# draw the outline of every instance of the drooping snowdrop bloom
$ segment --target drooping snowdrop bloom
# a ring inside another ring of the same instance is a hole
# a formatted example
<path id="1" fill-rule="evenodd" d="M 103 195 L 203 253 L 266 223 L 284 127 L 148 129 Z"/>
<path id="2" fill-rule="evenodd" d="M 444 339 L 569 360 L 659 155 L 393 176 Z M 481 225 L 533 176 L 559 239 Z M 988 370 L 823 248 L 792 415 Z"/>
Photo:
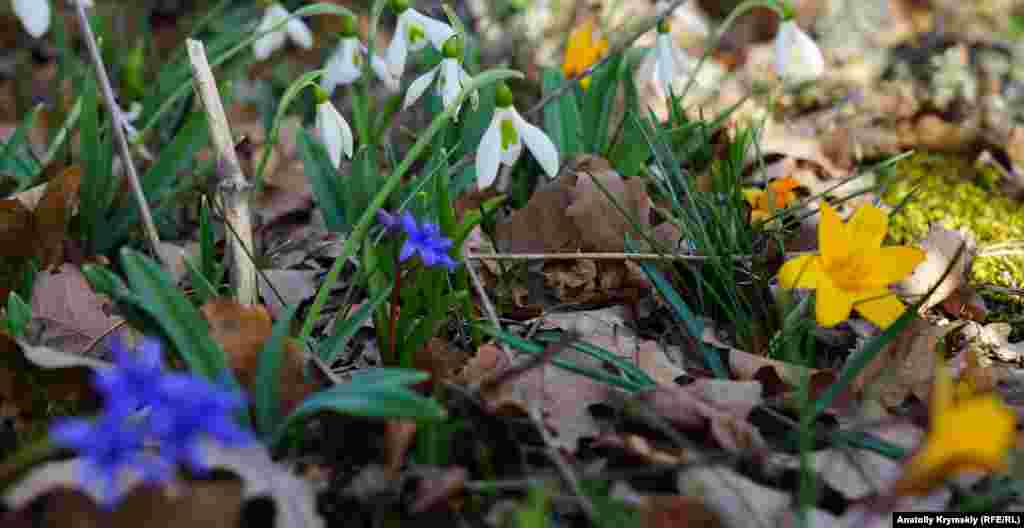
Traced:
<path id="1" fill-rule="evenodd" d="M 551 179 L 556 176 L 559 168 L 559 154 L 553 142 L 543 131 L 525 121 L 513 106 L 513 97 L 510 89 L 503 83 L 499 83 L 496 94 L 496 108 L 491 123 L 481 139 L 476 157 L 476 165 L 479 189 L 485 189 L 495 182 L 500 162 L 510 167 L 520 157 L 524 143 Z"/>
<path id="2" fill-rule="evenodd" d="M 326 92 L 322 88 L 314 87 L 318 103 L 316 109 L 316 128 L 320 138 L 324 144 L 333 166 L 336 170 L 340 165 L 341 154 L 344 153 L 346 157 L 351 158 L 353 153 L 353 135 L 350 127 L 346 120 L 337 110 L 331 102 Z"/>
<path id="3" fill-rule="evenodd" d="M 783 21 L 778 30 L 775 40 L 775 65 L 777 73 L 784 81 L 799 82 L 815 80 L 824 74 L 825 64 L 823 55 L 820 49 L 811 37 L 800 28 L 793 19 L 789 18 Z"/>
<path id="4" fill-rule="evenodd" d="M 257 60 L 264 60 L 284 45 L 287 39 L 291 39 L 295 44 L 304 49 L 310 49 L 313 45 L 313 34 L 307 25 L 298 17 L 293 17 L 279 2 L 272 2 L 266 9 L 257 29 L 259 33 L 269 32 L 256 39 L 253 43 L 253 49 Z M 287 20 L 282 27 L 281 22 Z"/>
<path id="5" fill-rule="evenodd" d="M 470 81 L 470 77 L 460 63 L 462 52 L 461 39 L 455 35 L 442 46 L 442 52 L 443 58 L 438 65 L 412 82 L 407 90 L 403 108 L 408 108 L 417 101 L 431 84 L 437 79 L 437 92 L 441 97 L 446 110 L 453 104 L 464 86 Z M 475 91 L 470 94 L 471 101 L 474 108 L 478 105 L 478 95 Z M 459 109 L 457 108 L 453 118 L 457 120 Z"/>
<path id="6" fill-rule="evenodd" d="M 355 31 L 355 19 L 350 16 L 345 16 L 342 21 L 341 40 L 336 50 L 328 60 L 320 86 L 330 95 L 338 85 L 344 86 L 351 84 L 361 77 L 363 69 L 363 62 L 367 54 L 367 49 L 359 40 Z M 376 75 L 390 91 L 397 91 L 399 87 L 399 79 L 394 76 L 383 59 L 375 54 L 371 59 L 371 67 Z"/>
<path id="7" fill-rule="evenodd" d="M 25 28 L 26 32 L 34 38 L 39 38 L 47 32 L 51 21 L 51 9 L 49 0 L 12 0 L 13 8 L 16 15 L 22 23 Z M 89 8 L 93 7 L 93 0 L 82 0 L 83 6 Z M 68 0 L 68 4 L 74 6 L 77 0 Z"/>
<path id="8" fill-rule="evenodd" d="M 385 60 L 395 78 L 401 79 L 409 51 L 417 51 L 423 48 L 428 41 L 437 49 L 441 50 L 445 42 L 455 35 L 455 31 L 447 24 L 426 16 L 409 6 L 409 0 L 392 0 L 391 8 L 398 16 L 397 26 L 391 41 L 385 53 Z"/>

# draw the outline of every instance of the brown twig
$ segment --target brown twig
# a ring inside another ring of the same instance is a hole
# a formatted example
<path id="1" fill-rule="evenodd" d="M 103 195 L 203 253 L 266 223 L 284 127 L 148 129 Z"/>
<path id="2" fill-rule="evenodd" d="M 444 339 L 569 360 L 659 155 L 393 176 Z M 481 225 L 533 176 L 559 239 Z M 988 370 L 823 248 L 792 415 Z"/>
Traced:
<path id="1" fill-rule="evenodd" d="M 209 127 L 218 158 L 218 168 L 224 170 L 218 188 L 223 204 L 226 222 L 238 236 L 228 239 L 232 284 L 237 301 L 242 304 L 253 304 L 257 298 L 257 285 L 255 267 L 249 256 L 253 247 L 252 222 L 248 198 L 249 183 L 244 175 L 235 150 L 235 145 L 215 80 L 207 59 L 203 42 L 189 38 L 186 42 L 193 73 L 194 85 L 207 115 Z"/>
<path id="2" fill-rule="evenodd" d="M 156 227 L 132 159 L 130 148 L 125 133 L 125 117 L 118 104 L 98 46 L 96 38 L 90 24 L 82 0 L 76 0 L 75 9 L 78 21 L 83 33 L 89 52 L 103 95 L 105 105 L 111 116 L 111 123 L 114 133 L 124 164 L 134 198 L 138 206 L 144 229 L 152 254 L 162 262 L 161 254 L 158 250 L 160 241 L 158 232 Z"/>

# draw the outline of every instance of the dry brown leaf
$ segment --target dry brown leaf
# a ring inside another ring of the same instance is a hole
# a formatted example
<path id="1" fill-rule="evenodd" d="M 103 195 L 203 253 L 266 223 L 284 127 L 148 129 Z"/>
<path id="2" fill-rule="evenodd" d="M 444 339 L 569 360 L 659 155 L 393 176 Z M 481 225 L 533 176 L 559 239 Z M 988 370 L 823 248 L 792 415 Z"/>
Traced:
<path id="1" fill-rule="evenodd" d="M 697 498 L 680 495 L 649 495 L 642 497 L 640 526 L 644 528 L 674 528 L 678 527 L 701 528 L 719 528 L 723 526 L 720 517 Z"/>
<path id="2" fill-rule="evenodd" d="M 314 270 L 300 270 L 264 269 L 258 277 L 260 294 L 271 316 L 277 318 L 283 315 L 286 307 L 297 305 L 316 294 L 316 288 L 314 282 L 318 272 Z"/>
<path id="3" fill-rule="evenodd" d="M 209 324 L 211 337 L 221 345 L 227 356 L 229 363 L 242 387 L 251 391 L 263 345 L 270 338 L 272 331 L 272 320 L 263 305 L 242 305 L 230 299 L 217 299 L 204 304 L 200 309 Z M 317 388 L 307 380 L 304 371 L 304 353 L 292 340 L 286 340 L 280 368 L 280 389 L 281 411 L 286 414 Z"/>
<path id="4" fill-rule="evenodd" d="M 879 401 L 887 408 L 892 408 L 901 404 L 907 396 L 912 394 L 922 401 L 929 401 L 930 387 L 936 359 L 935 348 L 939 340 L 949 331 L 949 327 L 938 327 L 925 320 L 919 318 L 912 321 L 908 327 L 890 343 L 865 367 L 851 385 L 852 390 L 863 397 Z M 854 352 L 850 357 L 855 357 L 858 352 Z"/>
<path id="5" fill-rule="evenodd" d="M 78 197 L 81 180 L 81 169 L 77 166 L 71 166 L 64 170 L 53 180 L 48 183 L 45 193 L 34 211 L 38 239 L 33 241 L 41 261 L 43 269 L 63 263 L 64 241 L 67 237 L 67 225 L 78 204 Z"/>
<path id="6" fill-rule="evenodd" d="M 95 293 L 78 267 L 72 264 L 64 264 L 55 269 L 41 271 L 34 282 L 31 302 L 33 319 L 31 325 L 39 329 L 38 339 L 32 340 L 33 344 L 51 347 L 62 351 L 80 354 L 87 352 L 97 356 L 104 348 L 96 346 L 101 337 L 105 336 L 121 322 L 120 318 L 109 315 L 112 310 L 111 302 Z"/>
<path id="7" fill-rule="evenodd" d="M 406 455 L 413 442 L 417 428 L 417 422 L 392 420 L 385 423 L 383 454 L 385 470 L 394 478 L 398 477 Z"/>
<path id="8" fill-rule="evenodd" d="M 36 255 L 37 247 L 34 242 L 37 235 L 37 231 L 35 223 L 35 215 L 19 201 L 15 199 L 0 200 L 0 257 L 13 257 L 28 258 Z"/>
<path id="9" fill-rule="evenodd" d="M 626 236 L 635 240 L 642 238 L 632 227 L 634 222 L 643 229 L 648 229 L 651 204 L 643 180 L 636 178 L 625 180 L 616 172 L 606 160 L 592 156 L 582 156 L 570 163 L 568 169 L 575 178 L 575 185 L 570 189 L 571 203 L 565 212 L 574 222 L 581 235 L 581 249 L 585 251 L 606 252 L 624 252 Z M 623 216 L 623 211 L 630 215 L 631 220 Z"/>
<path id="10" fill-rule="evenodd" d="M 685 429 L 702 430 L 707 426 L 712 437 L 723 449 L 735 453 L 747 453 L 764 448 L 765 443 L 758 430 L 746 420 L 756 404 L 744 402 L 737 404 L 719 405 L 706 400 L 690 386 L 661 385 L 654 389 L 638 395 L 639 399 L 649 404 L 652 410 L 675 426 Z"/>
<path id="11" fill-rule="evenodd" d="M 239 525 L 242 500 L 266 496 L 275 502 L 276 518 L 272 520 L 274 525 L 301 528 L 323 528 L 324 522 L 316 510 L 314 493 L 309 484 L 289 473 L 287 469 L 273 462 L 263 446 L 240 449 L 226 449 L 209 442 L 204 447 L 205 460 L 211 468 L 225 469 L 239 476 L 241 480 L 213 481 L 176 481 L 176 496 L 143 484 L 138 475 L 127 475 L 117 483 L 119 492 L 126 496 L 119 507 L 109 512 L 96 508 L 100 498 L 96 486 L 81 487 L 81 459 L 47 463 L 35 468 L 15 485 L 5 490 L 3 500 L 10 507 L 17 509 L 27 507 L 36 497 L 57 492 L 47 503 L 47 519 L 53 519 L 48 526 L 93 526 L 97 528 L 146 526 L 167 527 L 195 526 L 215 528 Z"/>
<path id="12" fill-rule="evenodd" d="M 967 284 L 973 260 L 976 253 L 976 243 L 970 233 L 964 230 L 952 230 L 936 224 L 931 226 L 927 236 L 919 245 L 926 253 L 926 259 L 916 267 L 910 275 L 898 283 L 898 287 L 903 294 L 910 296 L 924 296 L 938 282 L 949 267 L 953 264 L 953 268 L 931 296 L 926 300 L 920 309 L 925 310 L 940 303 L 956 291 Z M 953 260 L 962 244 L 966 248 L 954 265 Z"/>
<path id="13" fill-rule="evenodd" d="M 571 252 L 577 250 L 581 236 L 579 229 L 566 212 L 571 202 L 570 189 L 559 180 L 535 191 L 525 207 L 514 212 L 506 223 L 498 224 L 496 228 L 496 240 L 500 250 L 516 253 L 542 253 Z"/>
<path id="14" fill-rule="evenodd" d="M 720 515 L 723 527 L 734 528 L 754 526 L 789 526 L 792 521 L 789 514 L 796 509 L 790 494 L 760 485 L 729 468 L 721 466 L 699 466 L 681 471 L 678 476 L 677 487 L 683 495 L 701 497 L 708 508 Z M 807 526 L 816 527 L 836 526 L 837 522 L 836 518 L 828 513 L 819 509 L 808 510 Z"/>
<path id="15" fill-rule="evenodd" d="M 820 137 L 815 130 L 797 131 L 787 124 L 783 124 L 770 120 L 766 125 L 762 137 L 762 143 L 759 148 L 762 155 L 773 154 L 780 154 L 800 160 L 813 162 L 822 168 L 829 178 L 842 178 L 846 173 L 827 157 L 823 148 Z"/>

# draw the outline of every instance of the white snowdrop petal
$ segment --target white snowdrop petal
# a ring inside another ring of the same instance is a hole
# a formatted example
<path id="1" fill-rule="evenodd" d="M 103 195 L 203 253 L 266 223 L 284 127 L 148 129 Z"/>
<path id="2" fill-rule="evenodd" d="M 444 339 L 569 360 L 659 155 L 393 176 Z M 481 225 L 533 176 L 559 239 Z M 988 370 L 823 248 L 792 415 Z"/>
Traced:
<path id="1" fill-rule="evenodd" d="M 412 8 L 408 8 L 401 16 L 407 16 L 410 22 L 420 26 L 423 30 L 427 39 L 436 49 L 441 50 L 445 42 L 450 38 L 455 35 L 454 29 L 446 23 L 440 21 L 426 16 Z M 418 43 L 413 49 L 421 49 L 425 43 Z"/>
<path id="2" fill-rule="evenodd" d="M 444 108 L 447 109 L 454 104 L 461 90 L 461 78 L 459 74 L 460 67 L 456 59 L 446 58 L 440 63 L 441 71 L 441 79 L 439 85 Z M 457 119 L 457 110 L 455 116 Z"/>
<path id="3" fill-rule="evenodd" d="M 50 24 L 51 14 L 50 6 L 48 0 L 13 0 L 13 8 L 16 15 L 23 25 L 27 33 L 34 38 L 40 38 L 47 32 Z"/>
<path id="4" fill-rule="evenodd" d="M 784 79 L 795 82 L 816 79 L 824 73 L 825 63 L 821 50 L 809 35 L 799 28 L 793 20 L 787 20 L 780 25 L 775 41 L 775 63 L 777 74 Z"/>
<path id="5" fill-rule="evenodd" d="M 264 60 L 284 45 L 287 37 L 284 31 L 280 27 L 268 33 L 266 32 L 275 27 L 289 15 L 283 7 L 278 4 L 273 4 L 266 9 L 257 29 L 257 33 L 265 33 L 265 34 L 254 41 L 253 46 L 254 53 L 258 60 Z"/>
<path id="6" fill-rule="evenodd" d="M 385 60 L 375 54 L 371 60 L 371 67 L 376 75 L 384 84 L 387 89 L 391 92 L 397 92 L 400 88 L 400 84 L 399 80 L 394 74 Z"/>
<path id="7" fill-rule="evenodd" d="M 335 169 L 339 167 L 342 153 L 351 158 L 353 147 L 353 138 L 351 130 L 347 122 L 329 101 L 318 104 L 316 122 L 319 135 L 325 146 L 332 164 Z"/>
<path id="8" fill-rule="evenodd" d="M 477 171 L 478 188 L 482 190 L 492 185 L 496 178 L 501 156 L 501 152 L 500 111 L 497 109 L 490 125 L 482 137 L 478 149 L 475 162 Z"/>
<path id="9" fill-rule="evenodd" d="M 408 23 L 406 18 L 399 16 L 395 31 L 389 44 L 385 52 L 385 61 L 394 77 L 400 79 L 404 71 L 404 68 L 408 53 L 408 44 L 406 35 Z"/>
<path id="10" fill-rule="evenodd" d="M 510 111 L 514 114 L 516 129 L 522 141 L 541 165 L 550 178 L 554 178 L 557 174 L 559 169 L 559 153 L 553 142 L 543 131 L 527 122 L 514 109 Z"/>
<path id="11" fill-rule="evenodd" d="M 290 16 L 285 26 L 287 34 L 295 44 L 304 49 L 312 49 L 314 42 L 313 33 L 305 22 L 300 17 L 288 15 Z"/>
<path id="12" fill-rule="evenodd" d="M 422 95 L 430 85 L 440 70 L 440 64 L 414 80 L 410 85 L 407 90 L 402 109 L 406 109 L 416 102 Z"/>
<path id="13" fill-rule="evenodd" d="M 675 81 L 677 71 L 673 51 L 674 44 L 670 35 L 666 34 L 659 34 L 657 38 L 656 51 L 657 55 L 656 59 L 658 68 L 656 68 L 657 76 L 655 81 L 659 83 L 666 96 L 670 94 L 670 89 Z"/>

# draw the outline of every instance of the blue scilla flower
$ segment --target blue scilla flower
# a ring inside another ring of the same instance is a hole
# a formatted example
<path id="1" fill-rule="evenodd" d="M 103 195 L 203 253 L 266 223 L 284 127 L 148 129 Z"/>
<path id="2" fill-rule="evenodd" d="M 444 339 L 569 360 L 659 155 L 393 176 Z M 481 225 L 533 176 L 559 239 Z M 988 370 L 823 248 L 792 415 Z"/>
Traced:
<path id="1" fill-rule="evenodd" d="M 209 471 L 202 452 L 202 441 L 206 438 L 212 438 L 225 445 L 242 447 L 252 443 L 256 440 L 249 432 L 238 425 L 235 419 L 235 412 L 244 406 L 244 400 L 240 395 L 223 389 L 197 377 L 184 374 L 168 374 L 162 379 L 158 390 L 160 401 L 149 418 L 150 430 L 159 443 L 163 457 L 169 461 L 184 463 L 199 474 Z"/>
<path id="2" fill-rule="evenodd" d="M 94 421 L 82 419 L 61 419 L 53 424 L 49 432 L 50 439 L 56 445 L 77 451 L 81 458 L 82 466 L 81 480 L 87 485 L 97 486 L 96 490 L 104 507 L 110 509 L 121 499 L 118 481 L 127 470 L 139 472 L 145 481 L 154 483 L 167 480 L 172 475 L 172 466 L 167 461 L 151 452 L 145 451 L 146 430 L 138 423 L 120 415 L 103 413 Z"/>
<path id="3" fill-rule="evenodd" d="M 377 221 L 391 234 L 403 233 L 407 235 L 407 239 L 402 248 L 398 259 L 403 262 L 418 253 L 425 266 L 443 265 L 452 271 L 458 264 L 447 253 L 453 244 L 451 240 L 442 236 L 439 227 L 436 223 L 426 222 L 419 224 L 411 213 L 406 212 L 401 216 L 393 215 L 383 210 L 377 210 Z"/>
<path id="4" fill-rule="evenodd" d="M 168 480 L 179 462 L 198 472 L 205 472 L 208 468 L 202 456 L 202 441 L 208 438 L 233 446 L 247 445 L 254 441 L 252 435 L 235 422 L 235 412 L 244 406 L 244 399 L 239 395 L 190 374 L 164 371 L 160 340 L 146 339 L 132 352 L 121 342 L 116 340 L 111 344 L 115 362 L 113 367 L 97 373 L 92 382 L 104 398 L 104 409 L 95 421 L 72 419 L 57 421 L 49 432 L 54 444 L 77 451 L 84 461 L 83 481 L 87 484 L 101 483 L 104 505 L 111 507 L 119 500 L 118 477 L 127 469 L 137 470 L 147 482 L 156 483 Z"/>

